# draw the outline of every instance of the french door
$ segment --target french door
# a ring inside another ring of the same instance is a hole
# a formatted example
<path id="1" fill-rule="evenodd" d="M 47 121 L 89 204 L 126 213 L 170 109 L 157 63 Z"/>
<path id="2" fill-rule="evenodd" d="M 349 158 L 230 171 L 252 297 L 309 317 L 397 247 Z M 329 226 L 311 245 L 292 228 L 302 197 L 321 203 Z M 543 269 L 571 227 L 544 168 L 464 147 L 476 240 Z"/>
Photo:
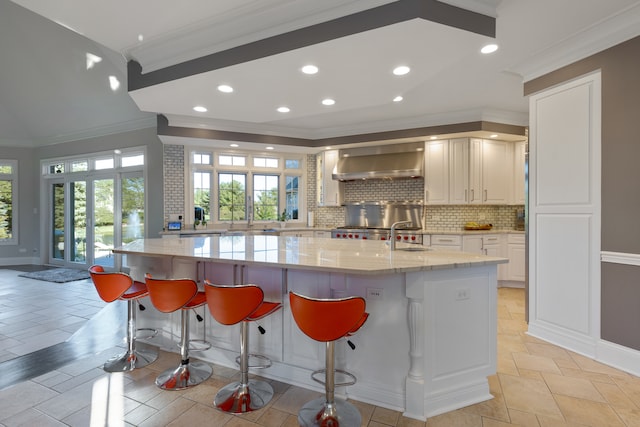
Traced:
<path id="1" fill-rule="evenodd" d="M 144 237 L 145 200 L 144 191 L 144 180 L 141 172 L 103 174 L 78 178 L 73 176 L 49 181 L 50 231 L 49 264 L 79 268 L 87 268 L 91 265 L 98 264 L 108 269 L 121 269 L 122 261 L 111 252 L 113 248 L 136 239 Z"/>

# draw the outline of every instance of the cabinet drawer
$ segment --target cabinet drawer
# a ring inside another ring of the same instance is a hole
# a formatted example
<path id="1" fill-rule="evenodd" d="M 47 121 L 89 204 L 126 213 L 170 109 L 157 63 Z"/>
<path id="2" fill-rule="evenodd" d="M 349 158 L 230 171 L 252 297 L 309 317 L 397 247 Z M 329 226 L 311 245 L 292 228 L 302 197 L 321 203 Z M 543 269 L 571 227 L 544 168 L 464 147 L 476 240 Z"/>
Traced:
<path id="1" fill-rule="evenodd" d="M 431 235 L 431 245 L 445 245 L 458 246 L 462 244 L 462 237 L 459 235 Z"/>
<path id="2" fill-rule="evenodd" d="M 499 244 L 500 242 L 500 236 L 496 235 L 484 235 L 486 236 L 482 236 L 483 245 L 492 245 Z"/>
<path id="3" fill-rule="evenodd" d="M 516 233 L 511 233 L 509 234 L 508 235 L 508 243 L 511 244 L 525 244 L 525 235 L 521 233 L 515 234 Z"/>

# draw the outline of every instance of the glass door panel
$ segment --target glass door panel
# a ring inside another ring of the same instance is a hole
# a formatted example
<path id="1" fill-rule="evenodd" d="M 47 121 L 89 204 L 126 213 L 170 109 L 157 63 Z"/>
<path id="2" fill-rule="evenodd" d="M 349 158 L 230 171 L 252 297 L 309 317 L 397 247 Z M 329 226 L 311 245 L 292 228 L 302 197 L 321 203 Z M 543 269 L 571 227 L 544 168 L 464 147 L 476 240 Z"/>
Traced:
<path id="1" fill-rule="evenodd" d="M 51 217 L 52 225 L 50 228 L 52 232 L 51 240 L 50 258 L 53 260 L 57 260 L 64 261 L 65 249 L 65 189 L 64 183 L 53 183 L 51 186 L 51 204 L 52 208 Z"/>
<path id="2" fill-rule="evenodd" d="M 85 181 L 71 182 L 71 191 L 72 223 L 71 234 L 67 243 L 70 254 L 69 260 L 70 262 L 87 264 L 87 201 L 86 192 L 87 186 Z"/>
<path id="3" fill-rule="evenodd" d="M 114 258 L 111 250 L 113 249 L 115 241 L 115 203 L 114 178 L 108 178 L 106 179 L 95 179 L 93 182 L 93 238 L 92 242 L 93 252 L 93 263 L 107 267 L 114 267 Z"/>
<path id="4" fill-rule="evenodd" d="M 143 176 L 127 175 L 123 175 L 121 181 L 121 189 L 120 193 L 122 206 L 121 210 L 122 214 L 121 228 L 120 232 L 121 236 L 121 244 L 123 245 L 145 237 L 145 185 Z M 126 255 L 122 255 L 121 266 L 127 266 Z"/>

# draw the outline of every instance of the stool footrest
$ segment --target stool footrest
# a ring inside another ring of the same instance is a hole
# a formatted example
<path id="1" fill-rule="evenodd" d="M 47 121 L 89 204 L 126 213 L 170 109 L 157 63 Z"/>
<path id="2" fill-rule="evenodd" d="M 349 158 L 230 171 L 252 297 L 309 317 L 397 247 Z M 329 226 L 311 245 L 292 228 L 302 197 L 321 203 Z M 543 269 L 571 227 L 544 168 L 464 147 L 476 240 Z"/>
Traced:
<path id="1" fill-rule="evenodd" d="M 249 354 L 249 359 L 248 368 L 263 369 L 271 367 L 272 363 L 271 359 L 265 356 L 257 354 Z M 236 364 L 240 367 L 240 357 L 242 356 L 237 356 L 235 360 Z M 253 358 L 256 363 L 251 363 Z"/>
<path id="2" fill-rule="evenodd" d="M 212 345 L 209 341 L 196 339 L 196 340 L 191 339 L 189 342 L 189 351 L 192 352 L 205 351 L 211 348 L 213 346 Z"/>
<path id="3" fill-rule="evenodd" d="M 338 369 L 335 369 L 334 372 L 346 376 L 350 380 L 339 382 L 337 381 L 333 384 L 336 386 L 347 386 L 356 384 L 357 378 L 352 374 L 346 371 Z M 322 374 L 326 375 L 326 369 L 320 369 L 312 372 L 311 377 L 313 380 L 325 386 L 326 382 L 318 378 Z"/>
<path id="4" fill-rule="evenodd" d="M 153 338 L 158 334 L 158 330 L 157 330 L 153 328 L 139 328 L 136 330 L 136 334 L 135 338 L 136 340 L 143 339 L 149 339 Z M 145 333 L 145 335 L 137 335 L 140 333 Z"/>

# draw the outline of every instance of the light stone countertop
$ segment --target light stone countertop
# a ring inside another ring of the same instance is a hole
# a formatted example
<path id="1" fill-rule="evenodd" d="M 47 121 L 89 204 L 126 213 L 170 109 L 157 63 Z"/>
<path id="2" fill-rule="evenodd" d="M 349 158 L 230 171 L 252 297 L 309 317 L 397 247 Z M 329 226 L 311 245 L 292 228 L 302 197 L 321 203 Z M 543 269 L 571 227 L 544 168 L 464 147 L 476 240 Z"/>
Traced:
<path id="1" fill-rule="evenodd" d="M 243 236 L 239 235 L 229 236 L 212 235 L 195 237 L 140 239 L 118 248 L 114 249 L 114 253 L 160 257 L 174 257 L 197 260 L 210 260 L 214 262 L 267 266 L 283 268 L 371 275 L 401 273 L 442 269 L 451 269 L 507 263 L 509 259 L 460 252 L 429 249 L 422 251 L 390 251 L 388 243 L 384 241 L 331 239 L 323 238 L 270 236 Z M 398 249 L 417 246 L 415 245 L 399 243 Z"/>

